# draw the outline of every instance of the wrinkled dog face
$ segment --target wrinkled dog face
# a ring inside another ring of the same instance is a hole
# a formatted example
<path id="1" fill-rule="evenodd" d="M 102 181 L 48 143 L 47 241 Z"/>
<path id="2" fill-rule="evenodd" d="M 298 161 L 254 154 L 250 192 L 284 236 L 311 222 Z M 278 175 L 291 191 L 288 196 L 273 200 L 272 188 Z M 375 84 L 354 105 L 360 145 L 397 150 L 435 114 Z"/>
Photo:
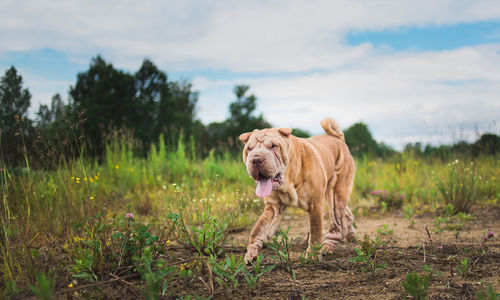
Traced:
<path id="1" fill-rule="evenodd" d="M 255 192 L 258 197 L 263 197 L 268 196 L 271 192 L 279 187 L 284 182 L 284 173 L 288 164 L 289 160 L 287 152 L 287 140 L 292 130 L 288 128 L 282 128 L 274 129 L 255 130 L 250 133 L 244 133 L 239 138 L 245 143 L 245 147 L 243 151 L 243 159 L 246 165 L 247 170 L 250 175 L 257 183 L 257 187 Z"/>

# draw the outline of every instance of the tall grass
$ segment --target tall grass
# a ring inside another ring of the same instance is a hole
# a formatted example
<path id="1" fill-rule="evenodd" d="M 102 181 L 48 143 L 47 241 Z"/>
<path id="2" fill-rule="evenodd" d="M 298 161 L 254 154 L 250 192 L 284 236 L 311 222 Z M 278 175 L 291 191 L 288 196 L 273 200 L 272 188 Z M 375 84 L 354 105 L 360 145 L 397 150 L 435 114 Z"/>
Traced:
<path id="1" fill-rule="evenodd" d="M 255 183 L 248 175 L 241 159 L 229 156 L 218 157 L 211 153 L 205 158 L 197 157 L 193 141 L 187 146 L 181 137 L 174 147 L 168 148 L 161 137 L 158 144 L 153 146 L 146 157 L 136 155 L 132 141 L 114 139 L 107 145 L 104 157 L 99 161 L 80 155 L 79 159 L 68 160 L 64 158 L 59 159 L 54 170 L 31 170 L 28 161 L 25 168 L 8 169 L 2 162 L 0 173 L 1 211 L 1 224 L 0 247 L 3 265 L 1 271 L 6 286 L 8 282 L 34 282 L 36 272 L 40 272 L 35 249 L 56 243 L 71 245 L 83 231 L 81 224 L 90 218 L 112 219 L 133 212 L 137 221 L 159 229 L 172 222 L 167 218 L 170 212 L 181 212 L 184 221 L 189 225 L 197 226 L 204 222 L 203 212 L 209 208 L 211 214 L 229 227 L 249 226 L 255 221 L 262 208 L 262 200 L 254 198 Z M 424 160 L 405 153 L 389 160 L 357 159 L 355 183 L 351 206 L 379 205 L 400 199 L 403 204 L 433 209 L 450 202 L 442 191 L 448 189 L 449 166 L 439 160 Z M 474 161 L 475 170 L 474 195 L 464 200 L 470 204 L 482 201 L 496 203 L 500 195 L 500 160 L 496 157 L 482 157 Z M 48 256 L 57 255 L 57 248 L 49 247 Z M 462 181 L 468 188 L 472 188 L 469 181 Z"/>

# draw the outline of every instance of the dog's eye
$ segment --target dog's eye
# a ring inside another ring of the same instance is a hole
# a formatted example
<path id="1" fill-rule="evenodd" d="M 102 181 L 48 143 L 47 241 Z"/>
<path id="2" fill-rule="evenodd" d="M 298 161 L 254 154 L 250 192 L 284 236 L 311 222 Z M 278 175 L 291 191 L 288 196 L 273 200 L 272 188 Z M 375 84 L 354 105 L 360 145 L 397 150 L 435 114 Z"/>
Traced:
<path id="1" fill-rule="evenodd" d="M 271 149 L 273 149 L 277 147 L 277 145 L 273 144 L 272 143 Z"/>

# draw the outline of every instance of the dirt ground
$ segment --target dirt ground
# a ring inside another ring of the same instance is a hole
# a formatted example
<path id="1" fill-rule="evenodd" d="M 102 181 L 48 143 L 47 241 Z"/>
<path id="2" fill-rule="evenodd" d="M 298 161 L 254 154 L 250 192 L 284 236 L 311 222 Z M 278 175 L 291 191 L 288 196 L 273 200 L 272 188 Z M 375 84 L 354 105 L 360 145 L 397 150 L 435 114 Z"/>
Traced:
<path id="1" fill-rule="evenodd" d="M 320 264 L 302 266 L 298 258 L 307 248 L 308 221 L 306 216 L 295 212 L 289 213 L 281 223 L 282 227 L 290 226 L 290 233 L 295 239 L 292 255 L 297 276 L 296 280 L 292 280 L 289 274 L 283 270 L 276 269 L 261 278 L 260 285 L 253 295 L 244 290 L 235 291 L 231 298 L 280 299 L 400 299 L 405 297 L 402 281 L 406 279 L 406 274 L 415 270 L 420 273 L 424 273 L 424 264 L 430 266 L 432 270 L 442 272 L 442 274 L 431 278 L 427 295 L 428 299 L 469 299 L 477 293 L 484 293 L 490 283 L 498 292 L 500 288 L 500 245 L 498 237 L 500 230 L 500 209 L 496 207 L 476 207 L 473 212 L 474 219 L 469 221 L 456 240 L 454 233 L 446 231 L 440 234 L 433 233 L 433 214 L 415 217 L 413 227 L 410 221 L 404 218 L 401 212 L 390 213 L 377 217 L 356 217 L 357 237 L 361 240 L 365 234 L 373 238 L 377 236 L 388 242 L 378 256 L 380 263 L 386 262 L 387 266 L 373 274 L 369 271 L 362 271 L 360 263 L 350 262 L 350 258 L 355 256 L 354 247 L 360 247 L 357 242 L 340 244 L 334 253 L 324 257 Z M 250 229 L 232 235 L 231 239 L 236 253 L 243 255 Z M 456 267 L 465 256 L 471 263 L 470 275 L 464 277 L 457 273 Z M 495 238 L 485 244 L 488 250 L 483 254 L 484 246 L 482 242 L 483 233 L 494 230 Z M 383 224 L 388 224 L 388 230 L 393 230 L 393 234 L 384 235 L 377 233 L 377 229 L 383 229 Z M 265 262 L 271 263 L 269 257 L 273 252 L 269 249 L 264 249 Z M 431 245 L 424 229 L 424 223 L 428 226 L 433 241 Z M 426 262 L 424 262 L 423 241 L 426 240 Z"/>
<path id="2" fill-rule="evenodd" d="M 296 276 L 295 280 L 283 269 L 278 267 L 262 276 L 253 294 L 247 286 L 243 277 L 239 278 L 239 287 L 230 294 L 214 282 L 214 299 L 407 299 L 402 283 L 408 273 L 414 270 L 421 274 L 427 274 L 423 266 L 428 265 L 436 276 L 432 276 L 427 293 L 427 299 L 475 299 L 476 293 L 484 294 L 489 284 L 498 292 L 500 288 L 500 207 L 496 206 L 475 207 L 473 211 L 474 218 L 469 221 L 456 239 L 453 233 L 446 231 L 439 234 L 434 233 L 434 213 L 415 217 L 413 226 L 403 215 L 401 211 L 386 214 L 376 217 L 356 216 L 357 238 L 362 239 L 366 234 L 372 238 L 378 237 L 387 242 L 376 255 L 378 264 L 387 263 L 387 266 L 374 273 L 364 270 L 362 264 L 349 260 L 356 256 L 355 247 L 360 247 L 358 242 L 342 242 L 332 254 L 323 256 L 322 262 L 311 264 L 301 264 L 300 257 L 307 248 L 308 225 L 307 216 L 299 210 L 290 209 L 283 218 L 281 227 L 290 227 L 289 234 L 294 237 L 291 255 Z M 136 299 L 141 298 L 144 281 L 140 281 L 136 273 L 130 277 L 110 278 L 104 282 L 87 285 L 85 289 L 81 288 L 76 293 L 66 287 L 67 283 L 56 289 L 57 298 L 66 299 Z M 198 260 L 200 271 L 193 277 L 170 282 L 169 289 L 176 300 L 178 296 L 194 295 L 209 296 L 210 278 L 209 273 L 202 260 Z M 236 254 L 239 258 L 245 254 L 247 241 L 251 228 L 245 228 L 230 234 L 225 252 Z M 172 247 L 168 253 L 169 261 L 187 262 L 196 260 L 194 253 L 184 248 Z M 467 257 L 470 262 L 469 274 L 462 276 L 457 270 L 460 261 Z M 274 254 L 270 248 L 263 248 L 264 257 L 263 266 L 274 264 L 270 256 Z M 484 232 L 495 231 L 494 239 L 483 244 L 482 239 Z M 377 233 L 377 229 L 383 229 L 384 224 L 388 225 L 386 231 L 393 230 L 392 234 Z M 424 229 L 426 223 L 433 238 L 431 244 Z M 425 261 L 422 241 L 426 242 Z M 19 299 L 29 297 L 25 294 L 21 294 Z"/>

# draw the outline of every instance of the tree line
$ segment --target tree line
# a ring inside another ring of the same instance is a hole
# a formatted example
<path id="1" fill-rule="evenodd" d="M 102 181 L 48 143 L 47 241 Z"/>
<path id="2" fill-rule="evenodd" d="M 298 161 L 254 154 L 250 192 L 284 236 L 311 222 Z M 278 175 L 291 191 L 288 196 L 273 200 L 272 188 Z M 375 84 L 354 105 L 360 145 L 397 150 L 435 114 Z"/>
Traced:
<path id="1" fill-rule="evenodd" d="M 41 165 L 51 161 L 56 162 L 62 156 L 73 158 L 83 155 L 99 158 L 103 155 L 106 145 L 114 138 L 127 139 L 138 153 L 145 155 L 153 144 L 159 141 L 162 135 L 168 144 L 173 145 L 180 138 L 190 138 L 199 156 L 207 155 L 211 150 L 219 154 L 228 152 L 236 155 L 242 149 L 237 137 L 240 133 L 272 126 L 261 114 L 257 114 L 257 97 L 249 92 L 249 85 L 236 85 L 233 90 L 235 98 L 228 108 L 229 114 L 226 120 L 205 125 L 196 116 L 198 94 L 188 81 L 173 81 L 148 58 L 134 74 L 116 68 L 100 56 L 91 59 L 88 70 L 77 75 L 76 83 L 69 88 L 66 102 L 60 94 L 54 95 L 48 105 L 40 105 L 33 120 L 28 115 L 31 98 L 29 90 L 23 87 L 22 77 L 12 65 L 0 79 L 0 155 L 4 165 L 19 165 L 28 162 Z M 498 135 L 486 134 L 473 144 L 462 142 L 454 146 L 422 147 L 418 144 L 410 144 L 404 149 L 424 156 L 445 156 L 452 152 L 466 152 L 473 155 L 498 153 L 500 144 Z M 396 153 L 392 148 L 374 140 L 366 124 L 356 123 L 345 130 L 345 136 L 352 153 L 357 156 L 389 157 Z M 309 133 L 295 127 L 293 133 L 300 137 L 308 137 Z"/>

